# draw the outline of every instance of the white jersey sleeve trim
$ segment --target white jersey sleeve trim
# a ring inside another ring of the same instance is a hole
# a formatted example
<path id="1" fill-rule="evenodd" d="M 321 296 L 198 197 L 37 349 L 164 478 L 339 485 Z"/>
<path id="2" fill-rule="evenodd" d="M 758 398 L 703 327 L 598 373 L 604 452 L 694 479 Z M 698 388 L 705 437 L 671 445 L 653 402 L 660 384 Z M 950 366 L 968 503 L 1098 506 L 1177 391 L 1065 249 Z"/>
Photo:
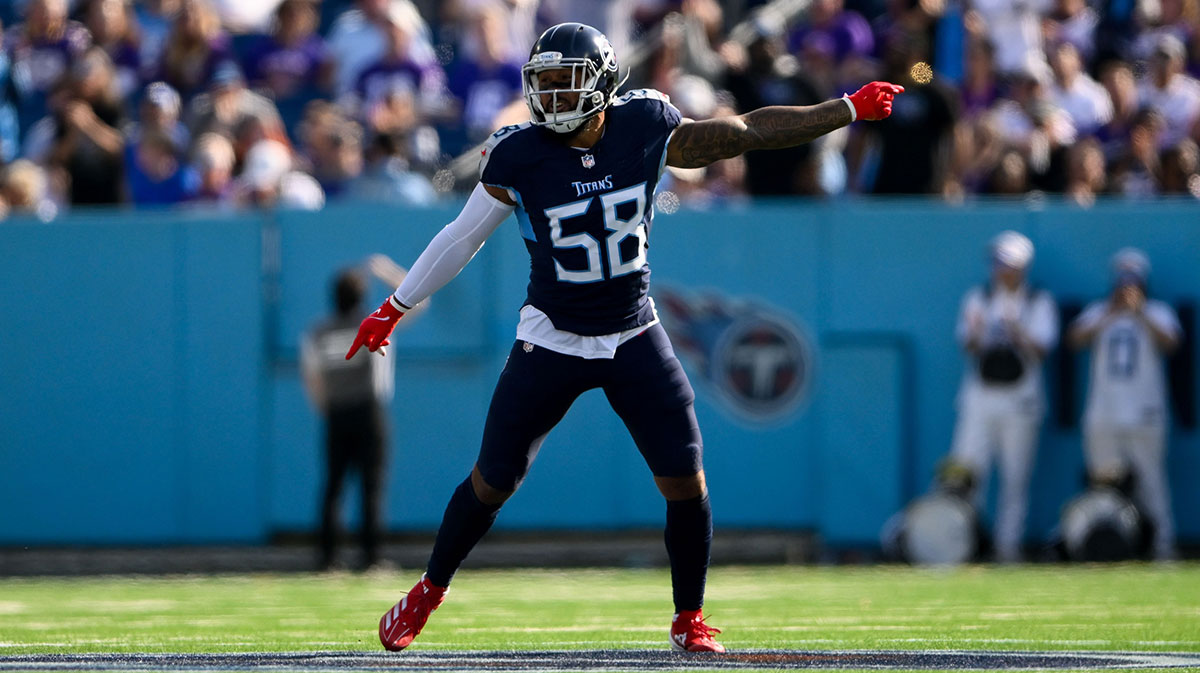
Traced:
<path id="1" fill-rule="evenodd" d="M 436 235 L 418 258 L 394 294 L 395 300 L 406 306 L 415 306 L 438 290 L 455 277 L 475 255 L 487 239 L 516 207 L 500 201 L 487 192 L 483 185 L 479 184 L 475 188 L 459 215 Z"/>
<path id="2" fill-rule="evenodd" d="M 660 179 L 665 169 L 671 141 L 675 132 L 681 124 L 671 129 L 664 144 L 657 175 Z"/>

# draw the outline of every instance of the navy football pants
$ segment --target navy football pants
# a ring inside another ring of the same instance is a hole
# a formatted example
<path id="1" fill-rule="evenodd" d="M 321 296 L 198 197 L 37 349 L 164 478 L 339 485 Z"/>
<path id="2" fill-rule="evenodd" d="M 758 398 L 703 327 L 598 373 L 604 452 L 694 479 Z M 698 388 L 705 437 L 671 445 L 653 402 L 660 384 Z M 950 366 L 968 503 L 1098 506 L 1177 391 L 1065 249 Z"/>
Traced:
<path id="1" fill-rule="evenodd" d="M 382 531 L 381 508 L 386 447 L 388 440 L 387 415 L 378 403 L 371 401 L 360 404 L 330 409 L 326 424 L 326 479 L 321 508 L 320 563 L 323 568 L 331 565 L 335 559 L 339 524 L 339 508 L 343 485 L 348 472 L 354 468 L 358 469 L 362 482 L 362 545 L 365 565 L 370 566 L 379 560 L 379 543 Z"/>
<path id="2" fill-rule="evenodd" d="M 525 477 L 545 437 L 562 418 L 578 396 L 589 389 L 602 388 L 615 412 L 623 421 L 655 477 L 678 477 L 696 474 L 702 468 L 702 442 L 693 406 L 694 392 L 661 325 L 655 325 L 618 347 L 614 359 L 588 359 L 561 354 L 536 345 L 527 351 L 525 342 L 518 341 L 513 348 L 492 397 L 477 465 L 487 484 L 502 491 L 514 491 Z"/>

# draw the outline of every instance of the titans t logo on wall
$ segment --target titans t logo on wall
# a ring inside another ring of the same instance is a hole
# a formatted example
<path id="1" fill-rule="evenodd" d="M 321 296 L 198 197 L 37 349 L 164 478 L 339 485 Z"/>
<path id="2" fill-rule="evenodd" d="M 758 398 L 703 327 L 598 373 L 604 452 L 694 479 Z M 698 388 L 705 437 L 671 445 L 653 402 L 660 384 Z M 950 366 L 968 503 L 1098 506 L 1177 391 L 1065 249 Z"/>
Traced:
<path id="1" fill-rule="evenodd" d="M 814 372 L 813 351 L 805 332 L 794 320 L 782 312 L 760 303 L 723 297 L 715 293 L 693 296 L 660 285 L 655 293 L 660 313 L 679 354 L 706 387 L 717 395 L 722 404 L 741 419 L 757 423 L 773 423 L 787 418 L 806 400 Z"/>

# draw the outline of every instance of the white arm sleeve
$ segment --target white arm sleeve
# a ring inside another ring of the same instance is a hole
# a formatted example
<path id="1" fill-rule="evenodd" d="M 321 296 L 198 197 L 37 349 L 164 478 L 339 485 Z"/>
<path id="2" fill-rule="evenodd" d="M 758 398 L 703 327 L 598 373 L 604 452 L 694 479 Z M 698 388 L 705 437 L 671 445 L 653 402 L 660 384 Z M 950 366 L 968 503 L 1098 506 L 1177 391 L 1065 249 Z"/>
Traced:
<path id="1" fill-rule="evenodd" d="M 475 255 L 487 239 L 516 207 L 500 201 L 487 192 L 480 183 L 475 188 L 457 218 L 442 229 L 431 241 L 416 261 L 394 294 L 395 300 L 404 306 L 413 307 L 431 295 L 455 277 Z"/>

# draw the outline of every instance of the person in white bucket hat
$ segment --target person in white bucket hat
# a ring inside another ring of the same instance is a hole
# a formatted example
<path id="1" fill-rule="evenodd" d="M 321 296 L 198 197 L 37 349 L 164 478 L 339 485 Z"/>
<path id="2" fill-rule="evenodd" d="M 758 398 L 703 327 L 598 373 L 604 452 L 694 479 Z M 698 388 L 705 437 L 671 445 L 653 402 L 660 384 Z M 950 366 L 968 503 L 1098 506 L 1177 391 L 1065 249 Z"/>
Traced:
<path id="1" fill-rule="evenodd" d="M 993 542 L 996 561 L 1020 562 L 1030 480 L 1039 432 L 1046 406 L 1041 373 L 1043 360 L 1059 339 L 1056 303 L 1048 292 L 1032 288 L 1026 278 L 1034 256 L 1034 245 L 1024 234 L 1006 230 L 992 239 L 988 248 L 991 273 L 989 283 L 969 289 L 962 301 L 955 334 L 968 359 L 957 399 L 958 416 L 951 447 L 952 459 L 972 472 L 976 505 L 982 509 L 992 463 L 998 464 L 1000 489 L 993 529 Z"/>

